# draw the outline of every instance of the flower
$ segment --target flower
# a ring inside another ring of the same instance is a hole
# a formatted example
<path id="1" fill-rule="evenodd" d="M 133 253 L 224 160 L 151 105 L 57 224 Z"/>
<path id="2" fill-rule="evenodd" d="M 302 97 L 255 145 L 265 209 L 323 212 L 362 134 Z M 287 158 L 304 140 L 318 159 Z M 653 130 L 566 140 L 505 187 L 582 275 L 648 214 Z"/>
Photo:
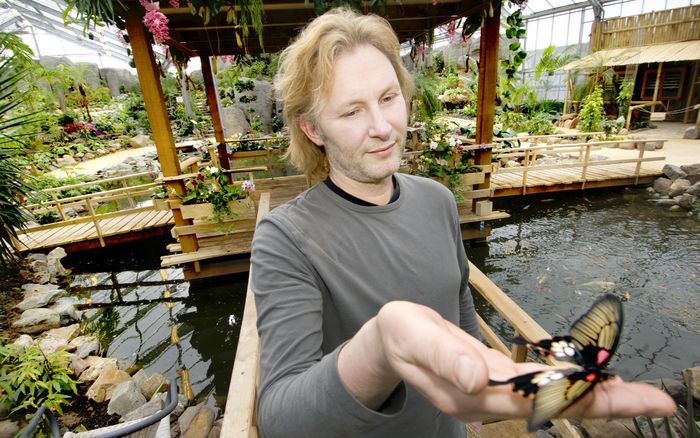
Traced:
<path id="1" fill-rule="evenodd" d="M 169 4 L 174 8 L 178 8 L 180 7 L 180 3 L 179 0 L 169 0 Z"/>
<path id="2" fill-rule="evenodd" d="M 242 186 L 241 186 L 244 191 L 254 191 L 255 187 L 255 185 L 253 181 L 249 180 L 246 180 L 242 182 Z"/>
<path id="3" fill-rule="evenodd" d="M 159 2 L 151 3 L 145 0 L 140 0 L 141 4 L 147 11 L 143 18 L 143 23 L 149 31 L 153 34 L 154 40 L 157 43 L 161 43 L 168 39 L 169 39 L 168 18 L 163 13 L 159 11 Z"/>
<path id="4" fill-rule="evenodd" d="M 431 141 L 430 144 L 430 149 L 433 150 L 437 149 L 438 145 L 439 144 L 435 141 Z"/>
<path id="5" fill-rule="evenodd" d="M 196 177 L 198 180 L 202 180 L 204 179 L 204 175 L 202 173 L 198 173 L 196 176 Z"/>
<path id="6" fill-rule="evenodd" d="M 215 166 L 210 166 L 206 168 L 209 172 L 210 174 L 214 175 L 219 173 L 219 168 Z"/>

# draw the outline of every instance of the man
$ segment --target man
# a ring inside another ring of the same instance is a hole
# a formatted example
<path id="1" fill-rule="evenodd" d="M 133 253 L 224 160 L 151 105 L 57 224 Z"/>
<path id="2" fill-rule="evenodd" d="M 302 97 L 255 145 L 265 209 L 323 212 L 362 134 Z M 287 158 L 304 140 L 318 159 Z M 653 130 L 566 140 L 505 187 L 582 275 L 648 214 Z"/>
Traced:
<path id="1" fill-rule="evenodd" d="M 449 190 L 430 180 L 397 173 L 405 140 L 409 104 L 413 89 L 410 76 L 401 63 L 398 40 L 386 20 L 339 9 L 315 19 L 283 53 L 278 86 L 284 105 L 284 119 L 290 130 L 290 160 L 317 184 L 293 200 L 269 213 L 256 229 L 251 258 L 261 346 L 258 421 L 262 437 L 466 437 L 464 421 L 528 416 L 531 403 L 505 386 L 487 387 L 487 379 L 501 380 L 543 367 L 536 364 L 517 364 L 479 342 L 456 206 Z M 652 387 L 618 382 L 597 386 L 595 392 L 566 412 L 572 415 L 601 416 L 672 413 L 673 401 Z"/>

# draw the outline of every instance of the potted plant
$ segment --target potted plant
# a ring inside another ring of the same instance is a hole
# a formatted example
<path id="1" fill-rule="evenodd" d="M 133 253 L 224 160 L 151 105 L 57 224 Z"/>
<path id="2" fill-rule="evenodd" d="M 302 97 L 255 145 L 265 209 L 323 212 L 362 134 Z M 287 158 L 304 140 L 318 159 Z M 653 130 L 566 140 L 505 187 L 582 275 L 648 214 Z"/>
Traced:
<path id="1" fill-rule="evenodd" d="M 152 201 L 154 209 L 160 211 L 170 210 L 170 207 L 168 203 L 168 198 L 167 191 L 164 185 L 159 186 L 155 187 L 151 196 Z"/>
<path id="2" fill-rule="evenodd" d="M 216 167 L 212 166 L 203 169 L 186 183 L 186 193 L 179 198 L 182 204 L 180 208 L 183 218 L 206 220 L 213 219 L 220 223 L 226 221 L 251 218 L 255 218 L 255 203 L 251 196 L 255 187 L 253 181 L 249 180 L 230 183 L 227 176 Z"/>

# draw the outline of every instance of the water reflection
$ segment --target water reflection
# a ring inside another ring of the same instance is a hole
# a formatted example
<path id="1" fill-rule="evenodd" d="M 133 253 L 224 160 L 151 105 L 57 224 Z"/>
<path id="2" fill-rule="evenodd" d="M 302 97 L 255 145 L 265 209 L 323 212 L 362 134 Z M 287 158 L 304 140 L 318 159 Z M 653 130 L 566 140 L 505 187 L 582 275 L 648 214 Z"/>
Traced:
<path id="1" fill-rule="evenodd" d="M 616 191 L 578 193 L 551 199 L 540 197 L 503 201 L 498 207 L 511 212 L 512 218 L 497 222 L 486 246 L 469 248 L 470 259 L 550 333 L 565 333 L 572 322 L 606 289 L 627 300 L 624 306 L 626 317 L 618 359 L 612 363 L 614 371 L 626 378 L 635 379 L 669 377 L 683 368 L 696 365 L 700 356 L 700 316 L 697 310 L 700 296 L 700 222 L 682 213 L 669 213 L 655 207 L 641 188 Z M 496 325 L 501 334 L 509 334 L 508 324 L 496 317 L 486 320 Z"/>
<path id="2" fill-rule="evenodd" d="M 184 281 L 181 269 L 158 269 L 160 254 L 164 254 L 167 241 L 155 239 L 151 241 L 71 255 L 64 263 L 73 271 L 70 284 L 71 292 L 81 297 L 87 308 L 82 319 L 86 328 L 98 335 L 107 355 L 143 367 L 146 372 L 159 372 L 170 378 L 181 375 L 185 369 L 194 397 L 201 400 L 212 394 L 219 405 L 224 406 L 239 333 L 247 280 L 247 275 L 225 277 L 193 283 Z"/>

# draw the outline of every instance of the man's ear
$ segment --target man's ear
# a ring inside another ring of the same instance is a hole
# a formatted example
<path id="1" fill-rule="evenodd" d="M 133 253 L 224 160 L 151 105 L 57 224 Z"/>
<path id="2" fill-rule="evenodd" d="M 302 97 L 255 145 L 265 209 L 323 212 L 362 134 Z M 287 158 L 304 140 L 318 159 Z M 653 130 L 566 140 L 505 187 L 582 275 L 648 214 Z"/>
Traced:
<path id="1" fill-rule="evenodd" d="M 300 118 L 298 123 L 300 128 L 311 141 L 318 146 L 323 146 L 324 144 L 320 134 L 313 123 L 308 119 L 304 117 Z"/>

